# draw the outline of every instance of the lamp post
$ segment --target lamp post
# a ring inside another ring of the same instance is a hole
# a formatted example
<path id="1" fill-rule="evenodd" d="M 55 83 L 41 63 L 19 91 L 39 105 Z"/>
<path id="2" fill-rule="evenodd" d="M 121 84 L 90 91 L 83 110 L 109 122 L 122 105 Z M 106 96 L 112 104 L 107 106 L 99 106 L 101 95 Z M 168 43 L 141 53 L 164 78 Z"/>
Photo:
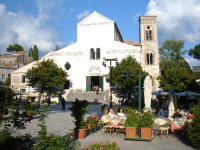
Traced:
<path id="1" fill-rule="evenodd" d="M 107 67 L 106 62 L 109 62 L 109 67 L 108 65 L 110 73 L 109 75 L 109 79 L 110 83 L 109 82 L 110 86 L 110 108 L 112 108 L 112 70 L 113 66 L 112 65 L 112 61 L 115 61 L 117 66 L 118 64 L 118 59 L 116 58 L 108 59 L 110 58 L 102 58 L 104 59 L 103 64 L 104 67 Z"/>

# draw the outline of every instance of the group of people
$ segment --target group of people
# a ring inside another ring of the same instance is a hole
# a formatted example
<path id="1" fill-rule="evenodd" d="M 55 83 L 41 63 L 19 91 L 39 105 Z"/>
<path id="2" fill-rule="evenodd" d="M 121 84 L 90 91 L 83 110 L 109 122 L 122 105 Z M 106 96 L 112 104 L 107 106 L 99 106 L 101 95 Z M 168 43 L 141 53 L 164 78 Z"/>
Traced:
<path id="1" fill-rule="evenodd" d="M 101 94 L 102 93 L 102 89 L 99 87 L 97 86 L 99 85 L 94 85 L 93 87 L 93 91 L 97 92 L 95 93 L 97 94 Z"/>
<path id="2" fill-rule="evenodd" d="M 101 119 L 103 122 L 103 123 L 107 124 L 105 123 L 109 123 L 113 126 L 111 127 L 116 127 L 120 125 L 123 125 L 126 119 L 126 115 L 123 113 L 123 109 L 121 108 L 119 108 L 118 112 L 116 115 L 112 108 L 110 108 L 109 112 L 107 108 L 106 110 L 105 108 L 103 116 L 102 115 Z"/>

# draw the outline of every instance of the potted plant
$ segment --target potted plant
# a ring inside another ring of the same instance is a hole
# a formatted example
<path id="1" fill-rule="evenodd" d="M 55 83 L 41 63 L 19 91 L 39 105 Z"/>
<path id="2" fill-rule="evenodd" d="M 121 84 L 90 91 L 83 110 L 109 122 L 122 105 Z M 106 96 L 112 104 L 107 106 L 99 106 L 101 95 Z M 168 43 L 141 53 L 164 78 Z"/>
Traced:
<path id="1" fill-rule="evenodd" d="M 139 123 L 141 130 L 141 138 L 144 139 L 152 139 L 152 128 L 154 124 L 153 117 L 154 117 L 153 113 L 149 110 L 145 112 L 144 112 L 140 118 L 139 119 Z"/>
<path id="2" fill-rule="evenodd" d="M 71 107 L 69 109 L 72 111 L 71 116 L 74 117 L 75 121 L 74 120 L 75 126 L 74 130 L 76 138 L 81 139 L 85 137 L 87 129 L 86 128 L 86 122 L 84 121 L 84 117 L 88 109 L 88 102 L 85 100 L 82 101 L 77 99 L 76 98 L 75 102 L 73 102 Z"/>
<path id="3" fill-rule="evenodd" d="M 137 138 L 137 133 L 138 119 L 138 115 L 136 114 L 136 110 L 132 109 L 133 110 L 129 110 L 126 115 L 127 118 L 125 122 L 126 132 L 126 138 Z"/>

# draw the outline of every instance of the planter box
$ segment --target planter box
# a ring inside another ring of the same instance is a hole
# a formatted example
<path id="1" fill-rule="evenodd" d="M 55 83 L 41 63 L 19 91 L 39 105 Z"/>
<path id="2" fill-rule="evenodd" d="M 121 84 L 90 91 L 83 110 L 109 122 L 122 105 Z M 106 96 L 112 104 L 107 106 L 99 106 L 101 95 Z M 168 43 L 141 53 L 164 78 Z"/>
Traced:
<path id="1" fill-rule="evenodd" d="M 126 138 L 137 138 L 137 127 L 126 127 Z"/>
<path id="2" fill-rule="evenodd" d="M 90 129 L 88 129 L 88 135 L 98 131 L 101 130 L 102 126 L 98 126 L 98 127 Z"/>
<path id="3" fill-rule="evenodd" d="M 145 128 L 141 127 L 141 138 L 144 139 L 152 139 L 152 128 Z"/>

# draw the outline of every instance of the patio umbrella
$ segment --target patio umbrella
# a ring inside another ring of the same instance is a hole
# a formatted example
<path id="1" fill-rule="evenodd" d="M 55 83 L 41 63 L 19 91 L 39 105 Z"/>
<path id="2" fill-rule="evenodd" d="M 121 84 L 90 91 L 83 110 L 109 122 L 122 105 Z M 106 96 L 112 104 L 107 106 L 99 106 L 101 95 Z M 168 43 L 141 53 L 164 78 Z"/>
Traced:
<path id="1" fill-rule="evenodd" d="M 177 96 L 200 96 L 200 93 L 189 91 L 183 91 L 185 92 L 180 92 L 174 94 Z"/>
<path id="2" fill-rule="evenodd" d="M 167 91 L 156 91 L 151 93 L 153 94 L 151 95 L 155 95 L 164 96 L 169 95 L 169 92 Z"/>

